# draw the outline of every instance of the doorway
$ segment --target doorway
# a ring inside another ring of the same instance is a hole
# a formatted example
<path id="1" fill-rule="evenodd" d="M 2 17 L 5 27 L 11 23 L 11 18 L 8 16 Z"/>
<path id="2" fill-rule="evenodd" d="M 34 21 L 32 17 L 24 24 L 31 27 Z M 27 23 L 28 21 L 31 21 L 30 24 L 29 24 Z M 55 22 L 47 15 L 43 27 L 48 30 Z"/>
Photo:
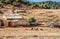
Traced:
<path id="1" fill-rule="evenodd" d="M 3 27 L 4 25 L 4 21 L 2 20 L 0 20 L 0 27 Z"/>
<path id="2" fill-rule="evenodd" d="M 12 22 L 10 22 L 12 21 L 8 22 L 8 26 L 11 27 L 12 26 Z"/>

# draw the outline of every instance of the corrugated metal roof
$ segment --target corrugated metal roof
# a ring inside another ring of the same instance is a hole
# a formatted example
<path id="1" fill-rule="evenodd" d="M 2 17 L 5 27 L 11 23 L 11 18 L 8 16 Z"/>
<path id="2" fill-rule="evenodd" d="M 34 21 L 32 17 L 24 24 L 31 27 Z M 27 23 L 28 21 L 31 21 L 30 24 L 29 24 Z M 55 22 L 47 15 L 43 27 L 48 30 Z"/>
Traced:
<path id="1" fill-rule="evenodd" d="M 19 14 L 7 14 L 6 17 L 9 18 L 13 18 L 11 19 L 18 18 L 23 18 L 23 16 Z"/>

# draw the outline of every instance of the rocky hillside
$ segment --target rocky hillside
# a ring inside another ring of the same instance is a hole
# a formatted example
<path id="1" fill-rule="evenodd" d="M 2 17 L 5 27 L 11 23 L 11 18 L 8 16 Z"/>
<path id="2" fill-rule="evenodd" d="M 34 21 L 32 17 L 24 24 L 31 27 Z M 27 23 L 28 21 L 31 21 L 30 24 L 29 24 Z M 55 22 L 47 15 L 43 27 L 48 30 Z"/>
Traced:
<path id="1" fill-rule="evenodd" d="M 39 23 L 45 23 L 43 24 L 47 23 L 58 22 L 59 24 L 60 20 L 60 10 L 48 9 L 33 9 L 31 10 L 27 10 L 31 13 L 28 13 L 26 17 L 35 17 Z"/>

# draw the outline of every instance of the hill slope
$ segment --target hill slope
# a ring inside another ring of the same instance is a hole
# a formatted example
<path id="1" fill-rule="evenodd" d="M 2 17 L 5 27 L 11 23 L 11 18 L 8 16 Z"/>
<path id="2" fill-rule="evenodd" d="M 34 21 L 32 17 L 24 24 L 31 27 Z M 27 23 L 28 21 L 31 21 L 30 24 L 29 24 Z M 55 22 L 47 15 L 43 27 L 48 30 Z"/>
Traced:
<path id="1" fill-rule="evenodd" d="M 26 0 L 0 0 L 0 7 L 4 7 L 2 6 L 9 4 L 13 5 L 17 7 L 20 7 L 22 3 L 23 7 L 26 6 L 28 6 L 24 8 L 30 7 L 28 8 L 38 8 L 51 9 L 60 9 L 60 2 L 47 1 L 43 2 L 30 2 Z"/>

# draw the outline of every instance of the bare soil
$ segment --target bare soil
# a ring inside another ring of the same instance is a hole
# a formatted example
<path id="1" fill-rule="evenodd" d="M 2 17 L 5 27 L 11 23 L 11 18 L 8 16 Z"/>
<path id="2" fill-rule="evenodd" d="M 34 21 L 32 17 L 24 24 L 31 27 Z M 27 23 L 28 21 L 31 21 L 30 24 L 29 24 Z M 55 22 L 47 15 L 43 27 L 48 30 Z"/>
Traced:
<path id="1" fill-rule="evenodd" d="M 0 28 L 0 38 L 3 39 L 60 39 L 60 29 L 58 28 L 54 28 L 42 27 L 18 27 L 16 28 Z M 33 28 L 35 29 L 32 29 Z"/>

